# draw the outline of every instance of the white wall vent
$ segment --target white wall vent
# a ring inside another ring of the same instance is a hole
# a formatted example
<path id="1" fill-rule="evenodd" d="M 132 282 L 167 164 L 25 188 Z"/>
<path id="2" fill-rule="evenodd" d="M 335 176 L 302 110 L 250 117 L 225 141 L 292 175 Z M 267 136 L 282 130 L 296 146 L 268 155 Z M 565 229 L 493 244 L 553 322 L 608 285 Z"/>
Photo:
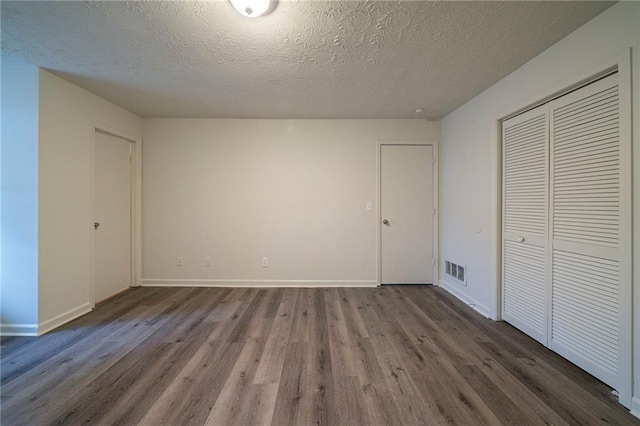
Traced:
<path id="1" fill-rule="evenodd" d="M 445 275 L 449 276 L 461 284 L 466 286 L 467 269 L 466 266 L 459 265 L 455 263 L 445 259 Z"/>

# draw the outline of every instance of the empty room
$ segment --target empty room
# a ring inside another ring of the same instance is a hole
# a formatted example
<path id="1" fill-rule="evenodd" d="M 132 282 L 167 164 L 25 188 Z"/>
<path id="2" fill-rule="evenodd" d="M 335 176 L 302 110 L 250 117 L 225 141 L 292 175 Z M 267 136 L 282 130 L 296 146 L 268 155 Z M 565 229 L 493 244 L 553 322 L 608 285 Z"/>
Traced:
<path id="1" fill-rule="evenodd" d="M 337 1 L 296 0 L 130 1 L 0 1 L 1 58 L 0 120 L 0 425 L 139 425 L 571 425 L 640 423 L 640 130 L 640 2 L 631 1 Z"/>

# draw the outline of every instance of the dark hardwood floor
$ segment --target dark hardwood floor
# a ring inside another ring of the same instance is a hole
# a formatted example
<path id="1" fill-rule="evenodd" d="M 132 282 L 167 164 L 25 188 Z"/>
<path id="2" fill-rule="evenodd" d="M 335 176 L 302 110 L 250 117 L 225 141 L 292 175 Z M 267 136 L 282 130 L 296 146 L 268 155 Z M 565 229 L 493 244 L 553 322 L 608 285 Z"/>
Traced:
<path id="1" fill-rule="evenodd" d="M 98 306 L 93 312 L 39 338 L 4 338 L 1 347 L 1 425 L 95 424 L 246 425 L 259 424 L 288 425 L 409 425 L 416 424 L 515 425 L 538 424 L 640 424 L 615 400 L 608 387 L 505 323 L 495 323 L 482 317 L 441 289 L 419 286 L 356 289 L 230 289 L 208 288 L 134 288 Z"/>

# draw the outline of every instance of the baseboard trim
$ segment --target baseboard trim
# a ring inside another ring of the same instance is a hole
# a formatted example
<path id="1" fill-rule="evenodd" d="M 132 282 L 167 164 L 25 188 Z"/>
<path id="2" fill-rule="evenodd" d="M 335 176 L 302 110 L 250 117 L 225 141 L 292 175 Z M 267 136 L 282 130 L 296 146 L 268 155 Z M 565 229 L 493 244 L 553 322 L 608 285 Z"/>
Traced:
<path id="1" fill-rule="evenodd" d="M 38 335 L 44 334 L 54 329 L 63 325 L 68 322 L 81 316 L 91 311 L 92 309 L 91 303 L 87 302 L 87 303 L 72 309 L 55 317 L 41 323 L 38 328 Z"/>
<path id="2" fill-rule="evenodd" d="M 635 417 L 640 418 L 640 396 L 633 396 L 632 401 L 630 413 L 635 416 Z"/>
<path id="3" fill-rule="evenodd" d="M 0 324 L 0 336 L 38 336 L 38 324 Z"/>
<path id="4" fill-rule="evenodd" d="M 464 294 L 458 289 L 456 285 L 453 285 L 443 280 L 440 280 L 438 285 L 454 296 L 472 308 L 477 312 L 483 316 L 490 319 L 495 320 L 490 311 L 487 307 Z"/>
<path id="5" fill-rule="evenodd" d="M 257 287 L 272 288 L 295 287 L 307 288 L 330 287 L 376 287 L 378 284 L 376 280 L 267 280 L 235 279 L 153 279 L 142 279 L 142 287 Z"/>

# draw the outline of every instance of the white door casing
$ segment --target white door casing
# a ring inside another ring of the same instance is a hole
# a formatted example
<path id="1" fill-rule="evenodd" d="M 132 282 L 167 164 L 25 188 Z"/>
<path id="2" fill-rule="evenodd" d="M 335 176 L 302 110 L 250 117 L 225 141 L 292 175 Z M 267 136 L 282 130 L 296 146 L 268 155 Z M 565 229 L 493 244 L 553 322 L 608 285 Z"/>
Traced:
<path id="1" fill-rule="evenodd" d="M 415 145 L 381 144 L 380 149 L 380 245 L 380 284 L 433 284 L 434 203 L 433 145 Z"/>
<path id="2" fill-rule="evenodd" d="M 96 131 L 94 142 L 94 183 L 93 192 L 94 196 L 93 217 L 95 225 L 93 232 L 93 269 L 94 301 L 100 301 L 131 286 L 132 282 L 132 257 L 131 253 L 132 231 L 131 208 L 132 196 L 132 142 L 124 139 Z"/>

